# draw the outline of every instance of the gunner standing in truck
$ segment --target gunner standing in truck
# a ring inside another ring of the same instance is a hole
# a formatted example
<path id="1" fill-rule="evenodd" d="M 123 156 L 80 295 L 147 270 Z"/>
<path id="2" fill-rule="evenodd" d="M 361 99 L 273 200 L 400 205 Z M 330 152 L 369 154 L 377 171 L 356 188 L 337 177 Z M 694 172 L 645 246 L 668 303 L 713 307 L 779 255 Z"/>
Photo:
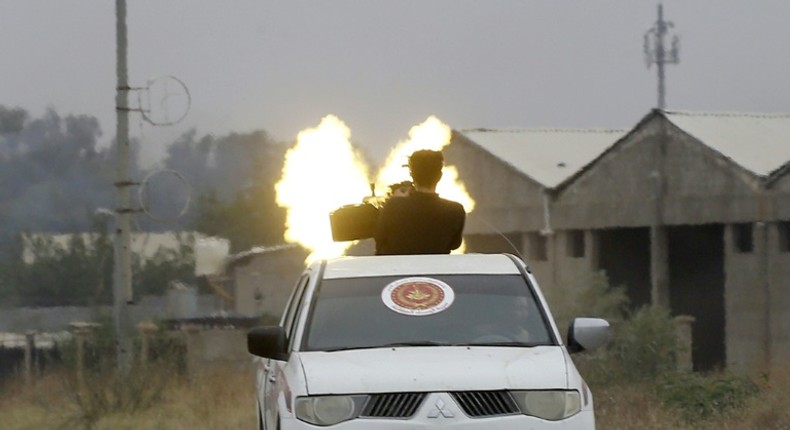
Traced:
<path id="1" fill-rule="evenodd" d="M 408 165 L 415 189 L 406 196 L 391 198 L 381 208 L 374 235 L 377 255 L 414 254 L 448 254 L 461 245 L 466 214 L 462 204 L 441 198 L 435 191 L 437 184 L 441 178 L 444 161 L 442 152 L 429 150 L 417 150 L 409 158 Z"/>

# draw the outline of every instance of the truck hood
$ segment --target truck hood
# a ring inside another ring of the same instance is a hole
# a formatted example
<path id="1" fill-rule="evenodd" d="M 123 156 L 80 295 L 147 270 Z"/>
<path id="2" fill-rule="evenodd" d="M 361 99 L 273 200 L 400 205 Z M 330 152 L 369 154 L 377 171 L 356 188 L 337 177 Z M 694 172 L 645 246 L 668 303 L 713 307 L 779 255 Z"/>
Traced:
<path id="1" fill-rule="evenodd" d="M 309 395 L 390 392 L 494 390 L 507 389 L 548 389 L 567 388 L 567 368 L 565 356 L 560 346 L 541 346 L 528 348 L 506 347 L 405 347 L 370 349 L 329 352 L 303 352 L 299 354 L 307 384 L 307 390 Z"/>

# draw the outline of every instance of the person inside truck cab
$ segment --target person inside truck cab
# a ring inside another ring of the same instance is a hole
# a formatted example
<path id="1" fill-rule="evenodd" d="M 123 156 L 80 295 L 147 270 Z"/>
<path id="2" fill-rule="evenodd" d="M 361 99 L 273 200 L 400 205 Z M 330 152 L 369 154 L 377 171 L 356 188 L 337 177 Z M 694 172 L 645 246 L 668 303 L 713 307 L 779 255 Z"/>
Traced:
<path id="1" fill-rule="evenodd" d="M 474 342 L 516 342 L 527 343 L 532 340 L 528 329 L 530 316 L 529 301 L 526 296 L 516 296 L 505 306 L 501 310 L 501 312 L 484 314 L 484 321 L 477 324 L 471 332 L 475 335 Z"/>
<path id="2" fill-rule="evenodd" d="M 439 197 L 435 190 L 442 175 L 444 160 L 441 151 L 417 150 L 409 158 L 408 165 L 414 188 L 409 194 L 401 197 L 388 199 L 380 211 L 374 234 L 377 255 L 420 254 L 448 254 L 461 245 L 466 214 L 462 204 Z"/>

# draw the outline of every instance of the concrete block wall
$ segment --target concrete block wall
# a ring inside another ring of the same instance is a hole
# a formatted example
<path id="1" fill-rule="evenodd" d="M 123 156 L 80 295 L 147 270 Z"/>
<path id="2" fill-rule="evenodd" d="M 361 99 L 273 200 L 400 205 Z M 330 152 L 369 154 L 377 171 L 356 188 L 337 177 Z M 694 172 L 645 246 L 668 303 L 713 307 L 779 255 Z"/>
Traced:
<path id="1" fill-rule="evenodd" d="M 771 343 L 771 363 L 776 364 L 786 362 L 790 357 L 790 252 L 781 251 L 779 237 L 780 232 L 777 223 L 770 223 L 768 231 L 768 250 L 769 261 L 768 266 L 769 292 L 769 304 Z"/>
<path id="2" fill-rule="evenodd" d="M 556 285 L 554 278 L 554 264 L 555 246 L 554 234 L 543 235 L 539 232 L 531 232 L 523 234 L 523 247 L 522 254 L 536 279 L 547 296 L 555 289 Z M 535 241 L 539 241 L 544 240 L 545 252 L 545 259 L 541 259 L 534 255 L 533 246 L 540 246 L 531 242 Z"/>
<path id="3" fill-rule="evenodd" d="M 763 366 L 766 362 L 766 348 L 768 340 L 766 336 L 768 325 L 766 310 L 765 279 L 762 275 L 762 251 L 765 245 L 764 238 L 756 227 L 754 233 L 754 251 L 750 253 L 740 253 L 736 251 L 733 225 L 727 225 L 724 230 L 725 258 L 725 343 L 727 367 L 733 370 L 744 370 Z"/>
<path id="4" fill-rule="evenodd" d="M 540 284 L 541 288 L 549 301 L 553 301 L 558 295 L 565 294 L 570 291 L 582 289 L 589 286 L 589 281 L 596 268 L 597 249 L 594 232 L 590 230 L 579 230 L 574 232 L 567 230 L 559 230 L 545 236 L 546 243 L 546 260 L 533 260 L 529 259 L 531 251 L 529 242 L 541 235 L 538 231 L 524 234 L 524 248 L 523 255 L 527 256 L 527 261 L 534 275 Z M 568 242 L 573 234 L 582 234 L 584 239 L 584 249 L 583 256 L 573 256 L 569 254 Z"/>

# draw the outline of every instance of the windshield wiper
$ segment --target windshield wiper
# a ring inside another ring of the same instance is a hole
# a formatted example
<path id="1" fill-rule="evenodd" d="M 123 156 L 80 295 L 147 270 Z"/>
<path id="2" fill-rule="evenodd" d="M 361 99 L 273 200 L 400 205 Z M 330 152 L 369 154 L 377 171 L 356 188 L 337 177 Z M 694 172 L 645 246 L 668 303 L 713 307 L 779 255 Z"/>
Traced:
<path id="1" fill-rule="evenodd" d="M 422 346 L 459 346 L 459 344 L 449 343 L 450 342 L 427 341 L 411 341 L 409 342 L 399 342 L 381 345 L 379 347 L 385 348 L 390 347 L 399 347 Z"/>
<path id="2" fill-rule="evenodd" d="M 351 350 L 373 349 L 382 348 L 413 347 L 440 346 L 487 347 L 523 347 L 528 348 L 548 345 L 544 343 L 533 343 L 518 341 L 505 341 L 483 342 L 476 343 L 472 342 L 466 343 L 456 343 L 433 341 L 411 341 L 409 342 L 395 342 L 386 344 L 372 345 L 346 346 L 341 346 L 323 349 L 320 351 L 327 352 L 331 352 Z"/>
<path id="3" fill-rule="evenodd" d="M 456 344 L 447 342 L 429 341 L 411 341 L 409 342 L 397 342 L 386 344 L 373 345 L 355 346 L 342 346 L 323 349 L 324 352 L 329 352 L 364 349 L 388 348 L 403 347 L 410 347 L 414 346 L 418 347 L 427 346 L 468 346 L 468 344 Z"/>
<path id="4" fill-rule="evenodd" d="M 470 343 L 469 346 L 506 346 L 527 347 L 533 347 L 540 346 L 546 344 L 532 343 L 517 341 L 496 341 L 494 342 L 490 342 Z"/>

